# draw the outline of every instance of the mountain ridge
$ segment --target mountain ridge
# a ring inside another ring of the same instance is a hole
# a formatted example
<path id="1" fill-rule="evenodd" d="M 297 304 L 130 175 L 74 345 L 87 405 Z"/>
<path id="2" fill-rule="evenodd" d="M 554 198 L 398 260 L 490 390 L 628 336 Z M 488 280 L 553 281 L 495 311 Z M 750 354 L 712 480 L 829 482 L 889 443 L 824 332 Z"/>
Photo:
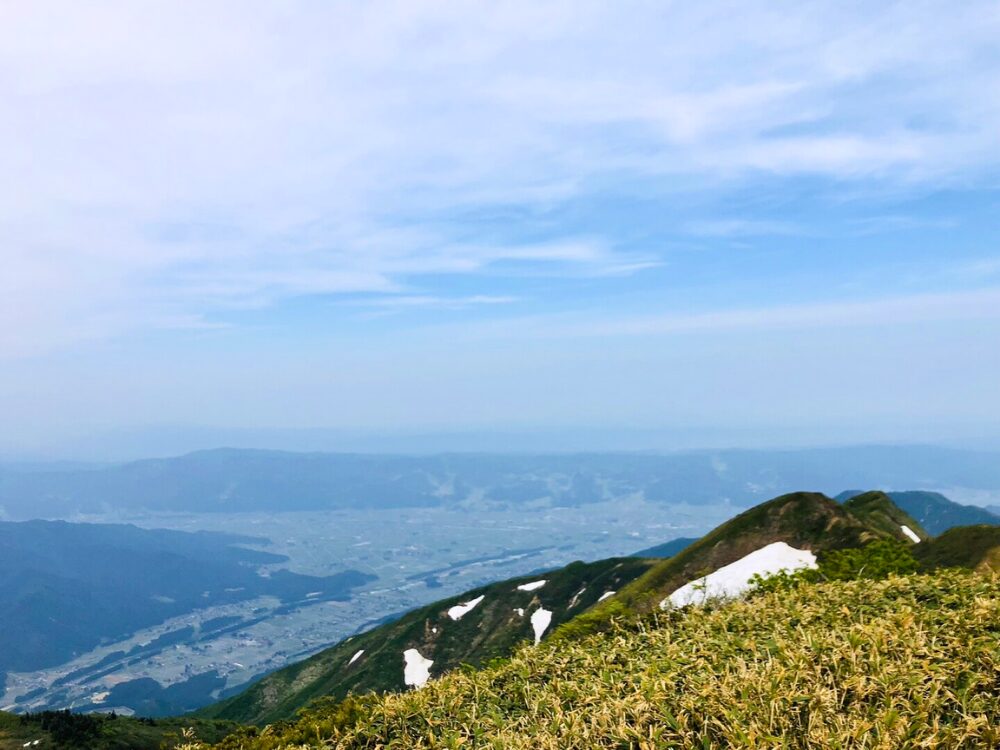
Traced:
<path id="1" fill-rule="evenodd" d="M 535 605 L 560 614 L 546 625 L 546 637 L 577 639 L 598 621 L 602 628 L 607 620 L 626 611 L 651 611 L 671 591 L 775 541 L 817 552 L 854 547 L 883 538 L 908 545 L 912 541 L 896 527 L 885 528 L 886 517 L 908 521 L 926 538 L 924 530 L 880 493 L 872 493 L 860 516 L 820 493 L 799 492 L 778 497 L 742 513 L 666 559 L 618 558 L 590 563 L 577 563 L 536 577 L 547 582 L 537 592 L 542 598 L 537 605 L 507 601 L 506 610 L 522 609 L 522 619 Z M 512 592 L 529 579 L 519 578 L 493 584 L 426 606 L 391 623 L 338 644 L 303 662 L 283 668 L 221 703 L 199 710 L 198 716 L 261 724 L 289 718 L 310 699 L 325 695 L 343 699 L 351 690 L 403 690 L 406 686 L 402 678 L 402 653 L 411 647 L 433 662 L 434 677 L 463 663 L 479 664 L 510 654 L 519 638 L 506 636 L 491 650 L 476 648 L 476 629 L 463 641 L 461 658 L 436 659 L 429 634 L 474 626 L 490 605 L 479 598 L 504 602 L 501 591 Z M 390 654 L 381 661 L 375 679 L 362 680 L 345 676 L 353 664 L 362 665 L 373 650 L 387 648 Z M 595 592 L 600 577 L 595 572 L 623 566 L 629 561 L 629 576 Z M 472 601 L 478 602 L 461 624 L 442 623 L 442 611 Z M 520 638 L 531 636 L 524 618 L 518 623 Z M 564 585 L 549 587 L 561 576 L 569 579 Z M 301 673 L 308 674 L 303 685 L 295 685 Z M 507 622 L 519 619 L 506 612 Z M 545 598 L 559 590 L 557 599 Z"/>

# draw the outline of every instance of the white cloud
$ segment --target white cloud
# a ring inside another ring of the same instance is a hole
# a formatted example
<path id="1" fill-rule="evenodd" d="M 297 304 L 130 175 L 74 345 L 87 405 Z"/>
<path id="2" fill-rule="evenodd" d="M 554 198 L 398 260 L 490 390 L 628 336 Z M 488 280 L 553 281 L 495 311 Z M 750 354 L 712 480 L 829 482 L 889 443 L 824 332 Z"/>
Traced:
<path id="1" fill-rule="evenodd" d="M 382 312 L 418 309 L 460 310 L 472 307 L 506 305 L 518 302 L 517 297 L 497 295 L 474 295 L 462 297 L 444 297 L 428 295 L 391 295 L 356 301 L 352 303 L 359 306 L 374 308 Z"/>
<path id="2" fill-rule="evenodd" d="M 804 233 L 804 228 L 792 222 L 737 218 L 723 218 L 692 221 L 688 222 L 683 226 L 683 230 L 694 235 L 710 237 L 737 237 L 757 235 L 794 235 Z"/>
<path id="3" fill-rule="evenodd" d="M 638 315 L 612 314 L 597 316 L 586 313 L 566 313 L 525 317 L 497 322 L 483 322 L 464 327 L 462 331 L 440 327 L 434 330 L 447 329 L 448 333 L 439 337 L 448 341 L 463 334 L 473 340 L 497 338 L 550 339 L 646 337 L 681 334 L 737 331 L 754 332 L 828 329 L 835 328 L 875 328 L 886 326 L 953 321 L 1000 320 L 1000 288 L 995 287 L 962 292 L 913 294 L 860 300 L 750 307 L 725 307 L 693 313 L 678 312 Z"/>
<path id="4" fill-rule="evenodd" d="M 995 4 L 747 4 L 735 14 L 729 4 L 660 5 L 647 3 L 511 2 L 465 6 L 427 0 L 323 4 L 246 2 L 76 2 L 39 0 L 0 8 L 0 172 L 0 353 L 26 353 L 176 322 L 207 326 L 218 309 L 269 305 L 294 295 L 357 292 L 411 294 L 424 274 L 475 273 L 505 261 L 596 276 L 635 273 L 658 263 L 658 257 L 619 254 L 612 238 L 469 241 L 470 228 L 450 216 L 493 206 L 525 205 L 540 212 L 603 181 L 663 175 L 709 182 L 763 172 L 904 183 L 968 181 L 1000 161 L 1000 69 L 995 48 L 1000 22 Z"/>

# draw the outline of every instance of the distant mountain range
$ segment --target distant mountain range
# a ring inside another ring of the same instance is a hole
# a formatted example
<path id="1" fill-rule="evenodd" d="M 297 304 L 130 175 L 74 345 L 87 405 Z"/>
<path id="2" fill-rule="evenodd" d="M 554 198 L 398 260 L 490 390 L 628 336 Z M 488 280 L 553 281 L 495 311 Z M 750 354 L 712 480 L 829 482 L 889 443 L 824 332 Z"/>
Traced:
<path id="1" fill-rule="evenodd" d="M 453 454 L 414 456 L 308 453 L 223 449 L 103 467 L 43 466 L 0 467 L 0 516 L 10 519 L 65 518 L 74 514 L 127 510 L 206 512 L 274 511 L 421 506 L 477 507 L 487 504 L 514 508 L 525 503 L 573 506 L 635 495 L 656 503 L 714 503 L 726 500 L 745 508 L 772 496 L 804 487 L 833 494 L 846 486 L 906 487 L 919 489 L 966 488 L 983 491 L 1000 491 L 1000 454 L 919 446 L 864 446 L 791 451 L 720 451 L 665 454 L 620 453 L 529 455 L 493 454 Z"/>

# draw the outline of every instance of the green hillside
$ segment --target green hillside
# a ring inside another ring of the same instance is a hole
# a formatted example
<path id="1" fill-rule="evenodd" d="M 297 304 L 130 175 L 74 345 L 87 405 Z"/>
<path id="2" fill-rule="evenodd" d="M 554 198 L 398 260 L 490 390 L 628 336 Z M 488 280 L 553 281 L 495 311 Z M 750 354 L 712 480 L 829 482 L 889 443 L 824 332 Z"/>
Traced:
<path id="1" fill-rule="evenodd" d="M 669 594 L 687 583 L 733 562 L 773 542 L 782 541 L 794 547 L 818 552 L 860 546 L 873 540 L 896 537 L 870 525 L 846 508 L 820 493 L 801 492 L 784 495 L 754 507 L 728 521 L 672 557 L 661 561 L 611 599 L 598 605 L 561 630 L 561 635 L 576 638 L 581 634 L 606 627 L 613 616 L 633 612 L 650 612 Z"/>
<path id="2" fill-rule="evenodd" d="M 959 567 L 977 570 L 990 570 L 1000 573 L 1000 526 L 985 525 L 952 528 L 924 544 L 918 545 L 914 550 L 914 555 L 926 569 L 935 569 L 945 567 Z"/>
<path id="3" fill-rule="evenodd" d="M 985 524 L 990 525 L 1000 525 L 1000 518 L 987 510 L 978 506 L 964 505 L 953 501 L 939 493 L 928 491 L 890 491 L 886 493 L 896 505 L 914 519 L 932 536 L 937 536 L 953 527 Z M 857 490 L 851 490 L 837 495 L 836 500 L 843 502 L 863 493 Z"/>
<path id="4" fill-rule="evenodd" d="M 1000 694 L 995 687 L 1000 668 L 1000 584 L 998 578 L 945 570 L 933 575 L 894 576 L 882 581 L 842 581 L 798 586 L 707 609 L 692 607 L 620 621 L 612 631 L 517 651 L 511 659 L 478 672 L 455 672 L 414 692 L 316 704 L 295 722 L 229 738 L 221 748 L 250 750 L 298 747 L 349 749 L 500 748 L 507 750 L 590 750 L 594 748 L 989 748 L 1000 744 Z"/>
<path id="5" fill-rule="evenodd" d="M 197 715 L 262 725 L 290 717 L 316 697 L 342 698 L 350 694 L 406 690 L 404 652 L 411 649 L 432 662 L 430 673 L 434 678 L 463 664 L 477 666 L 497 657 L 507 657 L 519 642 L 533 637 L 530 616 L 540 608 L 554 613 L 544 635 L 556 632 L 559 639 L 570 640 L 606 627 L 613 616 L 652 610 L 665 596 L 686 583 L 737 560 L 769 544 L 779 541 L 818 553 L 859 546 L 878 539 L 912 544 L 899 528 L 906 522 L 924 539 L 924 530 L 881 493 L 870 493 L 845 507 L 818 493 L 792 493 L 761 504 L 730 520 L 699 540 L 669 541 L 679 549 L 665 560 L 634 558 L 612 559 L 589 564 L 579 563 L 536 577 L 547 581 L 543 587 L 527 593 L 516 588 L 530 578 L 493 584 L 429 606 L 343 642 L 304 661 L 283 668 L 236 695 L 199 711 Z M 479 599 L 483 599 L 457 622 L 447 616 L 449 608 Z"/>
<path id="6" fill-rule="evenodd" d="M 17 715 L 0 711 L 0 750 L 19 750 L 26 747 L 41 750 L 169 750 L 187 742 L 186 734 L 211 742 L 220 740 L 235 730 L 237 726 L 231 722 L 182 718 L 156 719 L 140 719 L 106 714 L 80 714 L 63 711 L 48 711 L 38 713 Z"/>
<path id="7" fill-rule="evenodd" d="M 395 621 L 349 639 L 310 658 L 270 674 L 241 693 L 198 712 L 200 716 L 263 724 L 292 717 L 296 711 L 320 695 L 341 698 L 352 692 L 404 691 L 404 652 L 415 648 L 420 657 L 434 661 L 429 672 L 434 678 L 463 664 L 478 666 L 494 658 L 508 656 L 520 642 L 534 639 L 533 617 L 541 610 L 551 613 L 551 622 L 544 628 L 544 635 L 588 608 L 609 592 L 614 592 L 649 569 L 653 561 L 625 557 L 586 564 L 578 562 L 558 570 L 486 586 L 411 612 Z M 477 600 L 483 598 L 457 620 L 448 615 L 450 608 Z M 517 586 L 527 584 L 531 590 L 520 590 Z"/>
<path id="8" fill-rule="evenodd" d="M 844 507 L 871 527 L 905 543 L 914 542 L 903 530 L 904 526 L 915 534 L 921 541 L 925 541 L 930 537 L 919 523 L 897 505 L 885 492 L 871 491 L 854 496 L 844 503 Z"/>

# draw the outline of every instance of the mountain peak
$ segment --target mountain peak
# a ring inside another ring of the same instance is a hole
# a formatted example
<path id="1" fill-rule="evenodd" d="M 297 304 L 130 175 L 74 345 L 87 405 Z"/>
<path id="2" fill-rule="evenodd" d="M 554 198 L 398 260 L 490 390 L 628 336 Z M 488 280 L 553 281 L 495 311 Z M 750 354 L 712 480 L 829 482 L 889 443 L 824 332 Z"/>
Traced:
<path id="1" fill-rule="evenodd" d="M 869 491 L 854 496 L 844 503 L 844 507 L 872 528 L 900 541 L 909 542 L 926 541 L 930 536 L 917 521 L 897 505 L 889 495 L 881 491 Z"/>

